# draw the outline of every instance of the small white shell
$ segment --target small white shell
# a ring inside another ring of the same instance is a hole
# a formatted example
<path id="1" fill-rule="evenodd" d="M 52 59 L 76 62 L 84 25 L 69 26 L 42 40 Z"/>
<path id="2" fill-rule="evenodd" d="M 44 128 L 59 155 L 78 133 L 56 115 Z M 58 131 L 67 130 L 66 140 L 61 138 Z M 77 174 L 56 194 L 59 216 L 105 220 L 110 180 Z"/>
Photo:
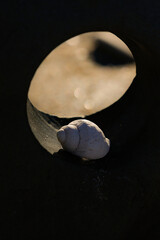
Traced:
<path id="1" fill-rule="evenodd" d="M 102 131 L 97 125 L 90 121 L 85 119 L 79 119 L 81 120 L 77 120 L 73 121 L 67 125 L 62 127 L 57 133 L 57 137 L 62 146 L 65 150 L 70 152 L 73 154 L 85 159 L 91 160 L 92 159 L 98 159 L 103 157 L 108 153 L 110 146 L 110 141 L 109 139 L 105 137 L 104 133 Z"/>

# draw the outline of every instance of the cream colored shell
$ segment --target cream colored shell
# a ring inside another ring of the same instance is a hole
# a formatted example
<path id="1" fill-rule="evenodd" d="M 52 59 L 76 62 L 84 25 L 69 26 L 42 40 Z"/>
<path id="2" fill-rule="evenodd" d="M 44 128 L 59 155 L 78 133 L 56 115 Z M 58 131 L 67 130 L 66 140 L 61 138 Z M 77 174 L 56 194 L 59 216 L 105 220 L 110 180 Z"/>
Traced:
<path id="1" fill-rule="evenodd" d="M 110 140 L 106 138 L 104 134 L 100 128 L 97 125 L 90 121 L 85 119 L 79 119 L 81 120 L 76 120 L 61 128 L 59 130 L 57 133 L 57 137 L 62 146 L 64 150 L 71 152 L 73 154 L 85 159 L 91 160 L 92 159 L 98 159 L 103 157 L 109 152 L 110 144 Z"/>

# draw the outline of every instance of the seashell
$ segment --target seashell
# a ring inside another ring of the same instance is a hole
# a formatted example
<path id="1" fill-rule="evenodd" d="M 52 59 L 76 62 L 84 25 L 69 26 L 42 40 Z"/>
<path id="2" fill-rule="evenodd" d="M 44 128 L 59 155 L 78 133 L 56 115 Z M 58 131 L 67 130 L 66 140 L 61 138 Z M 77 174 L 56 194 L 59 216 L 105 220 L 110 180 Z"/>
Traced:
<path id="1" fill-rule="evenodd" d="M 102 131 L 97 125 L 90 121 L 85 119 L 79 119 L 81 120 L 76 120 L 61 128 L 59 130 L 57 133 L 57 137 L 63 148 L 65 150 L 86 160 L 97 159 L 104 157 L 109 151 L 110 145 L 110 141 L 109 139 L 105 137 L 104 133 Z"/>

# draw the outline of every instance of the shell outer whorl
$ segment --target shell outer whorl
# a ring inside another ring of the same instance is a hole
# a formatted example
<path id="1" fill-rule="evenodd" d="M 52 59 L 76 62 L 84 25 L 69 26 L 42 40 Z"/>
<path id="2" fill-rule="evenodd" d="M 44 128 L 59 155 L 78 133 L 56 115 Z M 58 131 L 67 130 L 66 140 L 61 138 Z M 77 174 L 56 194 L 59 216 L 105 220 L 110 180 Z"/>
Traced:
<path id="1" fill-rule="evenodd" d="M 70 123 L 69 125 L 73 125 L 77 127 L 79 134 L 79 144 L 76 149 L 72 153 L 82 158 L 89 159 L 98 159 L 103 157 L 108 153 L 110 146 L 110 141 L 109 139 L 105 137 L 104 133 L 102 131 L 97 125 L 90 121 L 85 119 L 79 119 L 81 120 L 76 120 Z"/>

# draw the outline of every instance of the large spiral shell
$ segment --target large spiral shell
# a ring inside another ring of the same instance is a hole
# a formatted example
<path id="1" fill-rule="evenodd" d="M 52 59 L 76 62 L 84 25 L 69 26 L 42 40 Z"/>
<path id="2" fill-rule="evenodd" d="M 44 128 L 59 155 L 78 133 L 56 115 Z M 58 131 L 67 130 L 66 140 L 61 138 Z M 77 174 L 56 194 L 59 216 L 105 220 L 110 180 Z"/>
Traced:
<path id="1" fill-rule="evenodd" d="M 110 140 L 106 138 L 104 134 L 100 128 L 97 125 L 90 121 L 85 119 L 79 119 L 81 120 L 76 120 L 61 128 L 60 129 L 57 133 L 57 137 L 63 148 L 63 149 L 68 151 L 75 155 L 76 155 L 82 158 L 90 160 L 93 159 L 98 159 L 103 157 L 108 153 L 110 146 Z"/>

